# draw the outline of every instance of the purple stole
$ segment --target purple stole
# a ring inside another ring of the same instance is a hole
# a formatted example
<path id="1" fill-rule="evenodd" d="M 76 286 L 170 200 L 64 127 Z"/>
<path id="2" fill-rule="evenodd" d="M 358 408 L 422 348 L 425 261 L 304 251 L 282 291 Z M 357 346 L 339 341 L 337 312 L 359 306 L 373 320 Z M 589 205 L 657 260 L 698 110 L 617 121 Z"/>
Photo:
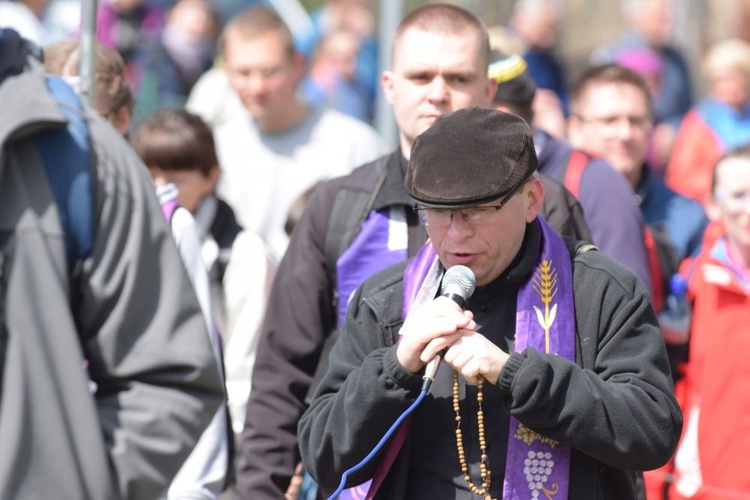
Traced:
<path id="1" fill-rule="evenodd" d="M 541 257 L 536 264 L 530 280 L 520 289 L 517 301 L 516 330 L 514 351 L 521 352 L 528 347 L 533 347 L 539 352 L 556 355 L 575 362 L 575 316 L 571 256 L 563 240 L 541 218 L 537 218 L 541 231 Z M 510 500 L 536 498 L 568 498 L 570 458 L 570 449 L 529 429 L 511 415 L 503 494 L 503 499 Z"/>
<path id="2" fill-rule="evenodd" d="M 338 321 L 339 328 L 344 322 L 349 298 L 355 289 L 370 276 L 387 267 L 407 259 L 407 245 L 408 231 L 406 227 L 405 212 L 393 208 L 370 212 L 360 231 L 352 243 L 341 255 L 337 261 Z"/>
<path id="3" fill-rule="evenodd" d="M 561 237 L 541 218 L 536 218 L 541 234 L 539 256 L 530 279 L 518 292 L 514 351 L 519 352 L 530 346 L 543 353 L 554 354 L 575 362 L 575 315 L 574 310 L 572 266 L 569 252 Z M 568 498 L 570 458 L 570 448 L 536 433 L 511 416 L 503 492 L 503 500 Z M 424 300 L 432 300 L 437 292 L 442 274 L 433 246 L 428 242 L 408 264 L 404 274 L 403 295 L 403 312 L 404 318 L 412 306 Z M 404 443 L 411 422 L 409 417 L 393 437 L 374 473 L 371 481 L 345 491 L 340 495 L 342 499 L 373 499 Z"/>

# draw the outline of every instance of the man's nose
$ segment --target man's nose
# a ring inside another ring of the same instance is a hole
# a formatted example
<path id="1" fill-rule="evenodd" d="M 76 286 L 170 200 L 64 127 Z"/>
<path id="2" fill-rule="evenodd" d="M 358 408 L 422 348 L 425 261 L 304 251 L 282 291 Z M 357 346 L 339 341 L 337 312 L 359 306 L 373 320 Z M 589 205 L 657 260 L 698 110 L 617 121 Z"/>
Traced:
<path id="1" fill-rule="evenodd" d="M 635 126 L 629 117 L 619 117 L 614 124 L 615 134 L 619 137 L 625 139 L 631 137 L 635 130 Z"/>
<path id="2" fill-rule="evenodd" d="M 263 91 L 265 87 L 267 79 L 259 72 L 255 71 L 246 76 L 245 81 L 245 87 L 248 92 L 258 93 Z"/>
<path id="3" fill-rule="evenodd" d="M 449 227 L 449 232 L 455 235 L 460 236 L 464 236 L 469 235 L 473 233 L 473 226 L 467 221 L 465 216 L 462 211 L 458 210 L 459 211 L 451 211 L 451 219 Z"/>
<path id="4" fill-rule="evenodd" d="M 428 93 L 428 97 L 431 101 L 436 102 L 443 102 L 447 101 L 448 93 L 448 86 L 444 79 L 440 77 L 437 77 L 432 80 L 429 85 Z"/>

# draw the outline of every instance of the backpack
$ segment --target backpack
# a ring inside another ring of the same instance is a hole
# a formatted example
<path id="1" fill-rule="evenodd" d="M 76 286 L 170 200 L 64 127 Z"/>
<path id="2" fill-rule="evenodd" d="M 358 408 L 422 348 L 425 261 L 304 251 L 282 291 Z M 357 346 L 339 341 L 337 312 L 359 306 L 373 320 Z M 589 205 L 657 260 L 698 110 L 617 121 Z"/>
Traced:
<path id="1" fill-rule="evenodd" d="M 343 186 L 338 190 L 334 202 L 326 236 L 325 247 L 326 266 L 332 285 L 332 303 L 334 310 L 337 310 L 339 295 L 336 285 L 337 281 L 337 263 L 342 254 L 354 241 L 371 211 L 380 192 L 387 176 L 386 162 L 389 156 L 383 156 L 377 160 L 371 172 L 378 173 L 373 185 L 368 187 Z"/>
<path id="2" fill-rule="evenodd" d="M 354 241 L 371 211 L 380 192 L 387 176 L 387 169 L 386 164 L 389 156 L 383 156 L 375 161 L 375 167 L 368 172 L 368 178 L 360 185 L 344 185 L 337 191 L 329 221 L 324 250 L 325 250 L 326 265 L 331 285 L 332 298 L 331 303 L 333 312 L 338 310 L 339 292 L 337 286 L 337 261 L 343 253 Z M 305 398 L 306 403 L 310 403 L 315 389 L 327 370 L 329 354 L 339 336 L 339 331 L 337 326 L 326 337 L 312 381 Z"/>
<path id="3" fill-rule="evenodd" d="M 93 226 L 94 196 L 92 185 L 93 168 L 94 164 L 89 132 L 81 103 L 74 90 L 59 77 L 46 76 L 46 86 L 68 122 L 68 126 L 40 131 L 31 139 L 40 157 L 57 207 L 64 236 L 67 266 L 72 291 L 80 275 L 81 265 L 93 248 Z M 0 239 L 0 380 L 2 375 L 8 336 L 5 324 L 5 293 L 12 264 L 13 248 L 12 234 L 1 234 Z M 77 296 L 71 293 L 71 300 L 74 304 Z"/>
<path id="4" fill-rule="evenodd" d="M 678 272 L 680 261 L 677 253 L 664 227 L 659 224 L 644 224 L 643 237 L 647 253 L 649 272 L 652 284 L 652 292 L 651 296 L 653 307 L 657 313 L 664 308 L 664 299 L 670 288 L 669 282 L 672 276 Z M 578 150 L 572 150 L 565 172 L 564 182 L 565 187 L 578 199 L 581 179 L 584 171 L 590 160 L 589 156 Z"/>
<path id="5" fill-rule="evenodd" d="M 65 243 L 69 273 L 73 273 L 75 269 L 91 252 L 93 245 L 93 222 L 94 198 L 92 185 L 93 169 L 93 159 L 88 128 L 86 124 L 81 103 L 73 88 L 58 77 L 46 76 L 47 86 L 69 123 L 65 129 L 50 130 L 38 134 L 33 140 L 43 163 L 58 208 L 65 237 Z"/>

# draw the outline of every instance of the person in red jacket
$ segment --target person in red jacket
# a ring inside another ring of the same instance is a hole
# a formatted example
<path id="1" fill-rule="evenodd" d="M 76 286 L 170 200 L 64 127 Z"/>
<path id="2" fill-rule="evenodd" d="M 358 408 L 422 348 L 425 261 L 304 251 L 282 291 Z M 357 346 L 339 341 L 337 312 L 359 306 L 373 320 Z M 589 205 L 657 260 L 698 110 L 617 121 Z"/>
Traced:
<path id="1" fill-rule="evenodd" d="M 665 176 L 665 182 L 670 188 L 684 196 L 696 199 L 706 206 L 711 200 L 711 169 L 723 153 L 750 140 L 750 43 L 737 39 L 728 39 L 711 46 L 704 60 L 703 75 L 709 95 L 695 106 L 683 119 L 677 134 Z"/>
<path id="2" fill-rule="evenodd" d="M 706 232 L 702 251 L 688 271 L 690 277 L 688 294 L 693 304 L 693 315 L 690 336 L 689 359 L 684 368 L 685 376 L 678 387 L 687 424 L 674 459 L 675 479 L 670 489 L 670 499 L 717 499 L 750 497 L 750 477 L 746 472 L 750 462 L 750 420 L 747 416 L 750 405 L 750 371 L 745 355 L 750 349 L 750 261 L 750 142 L 730 150 L 717 162 L 714 171 L 708 213 L 713 222 Z"/>

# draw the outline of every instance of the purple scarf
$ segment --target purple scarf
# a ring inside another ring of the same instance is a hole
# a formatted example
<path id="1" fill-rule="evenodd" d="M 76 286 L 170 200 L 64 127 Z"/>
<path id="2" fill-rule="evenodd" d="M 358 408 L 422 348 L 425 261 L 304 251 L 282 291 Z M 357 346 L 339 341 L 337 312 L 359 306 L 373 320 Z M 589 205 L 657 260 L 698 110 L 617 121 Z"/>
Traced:
<path id="1" fill-rule="evenodd" d="M 541 218 L 536 219 L 541 232 L 540 253 L 530 280 L 520 288 L 517 301 L 515 351 L 520 352 L 529 346 L 543 353 L 553 354 L 575 362 L 575 323 L 572 266 L 569 252 L 561 237 Z M 554 498 L 567 499 L 569 486 L 570 449 L 527 428 L 511 416 L 503 493 L 504 500 Z M 405 271 L 403 290 L 403 314 L 405 318 L 413 305 L 435 298 L 443 272 L 432 245 L 428 242 L 409 263 Z M 404 443 L 410 424 L 410 417 L 404 423 L 393 438 L 375 471 L 371 481 L 345 491 L 340 499 L 373 499 Z"/>

